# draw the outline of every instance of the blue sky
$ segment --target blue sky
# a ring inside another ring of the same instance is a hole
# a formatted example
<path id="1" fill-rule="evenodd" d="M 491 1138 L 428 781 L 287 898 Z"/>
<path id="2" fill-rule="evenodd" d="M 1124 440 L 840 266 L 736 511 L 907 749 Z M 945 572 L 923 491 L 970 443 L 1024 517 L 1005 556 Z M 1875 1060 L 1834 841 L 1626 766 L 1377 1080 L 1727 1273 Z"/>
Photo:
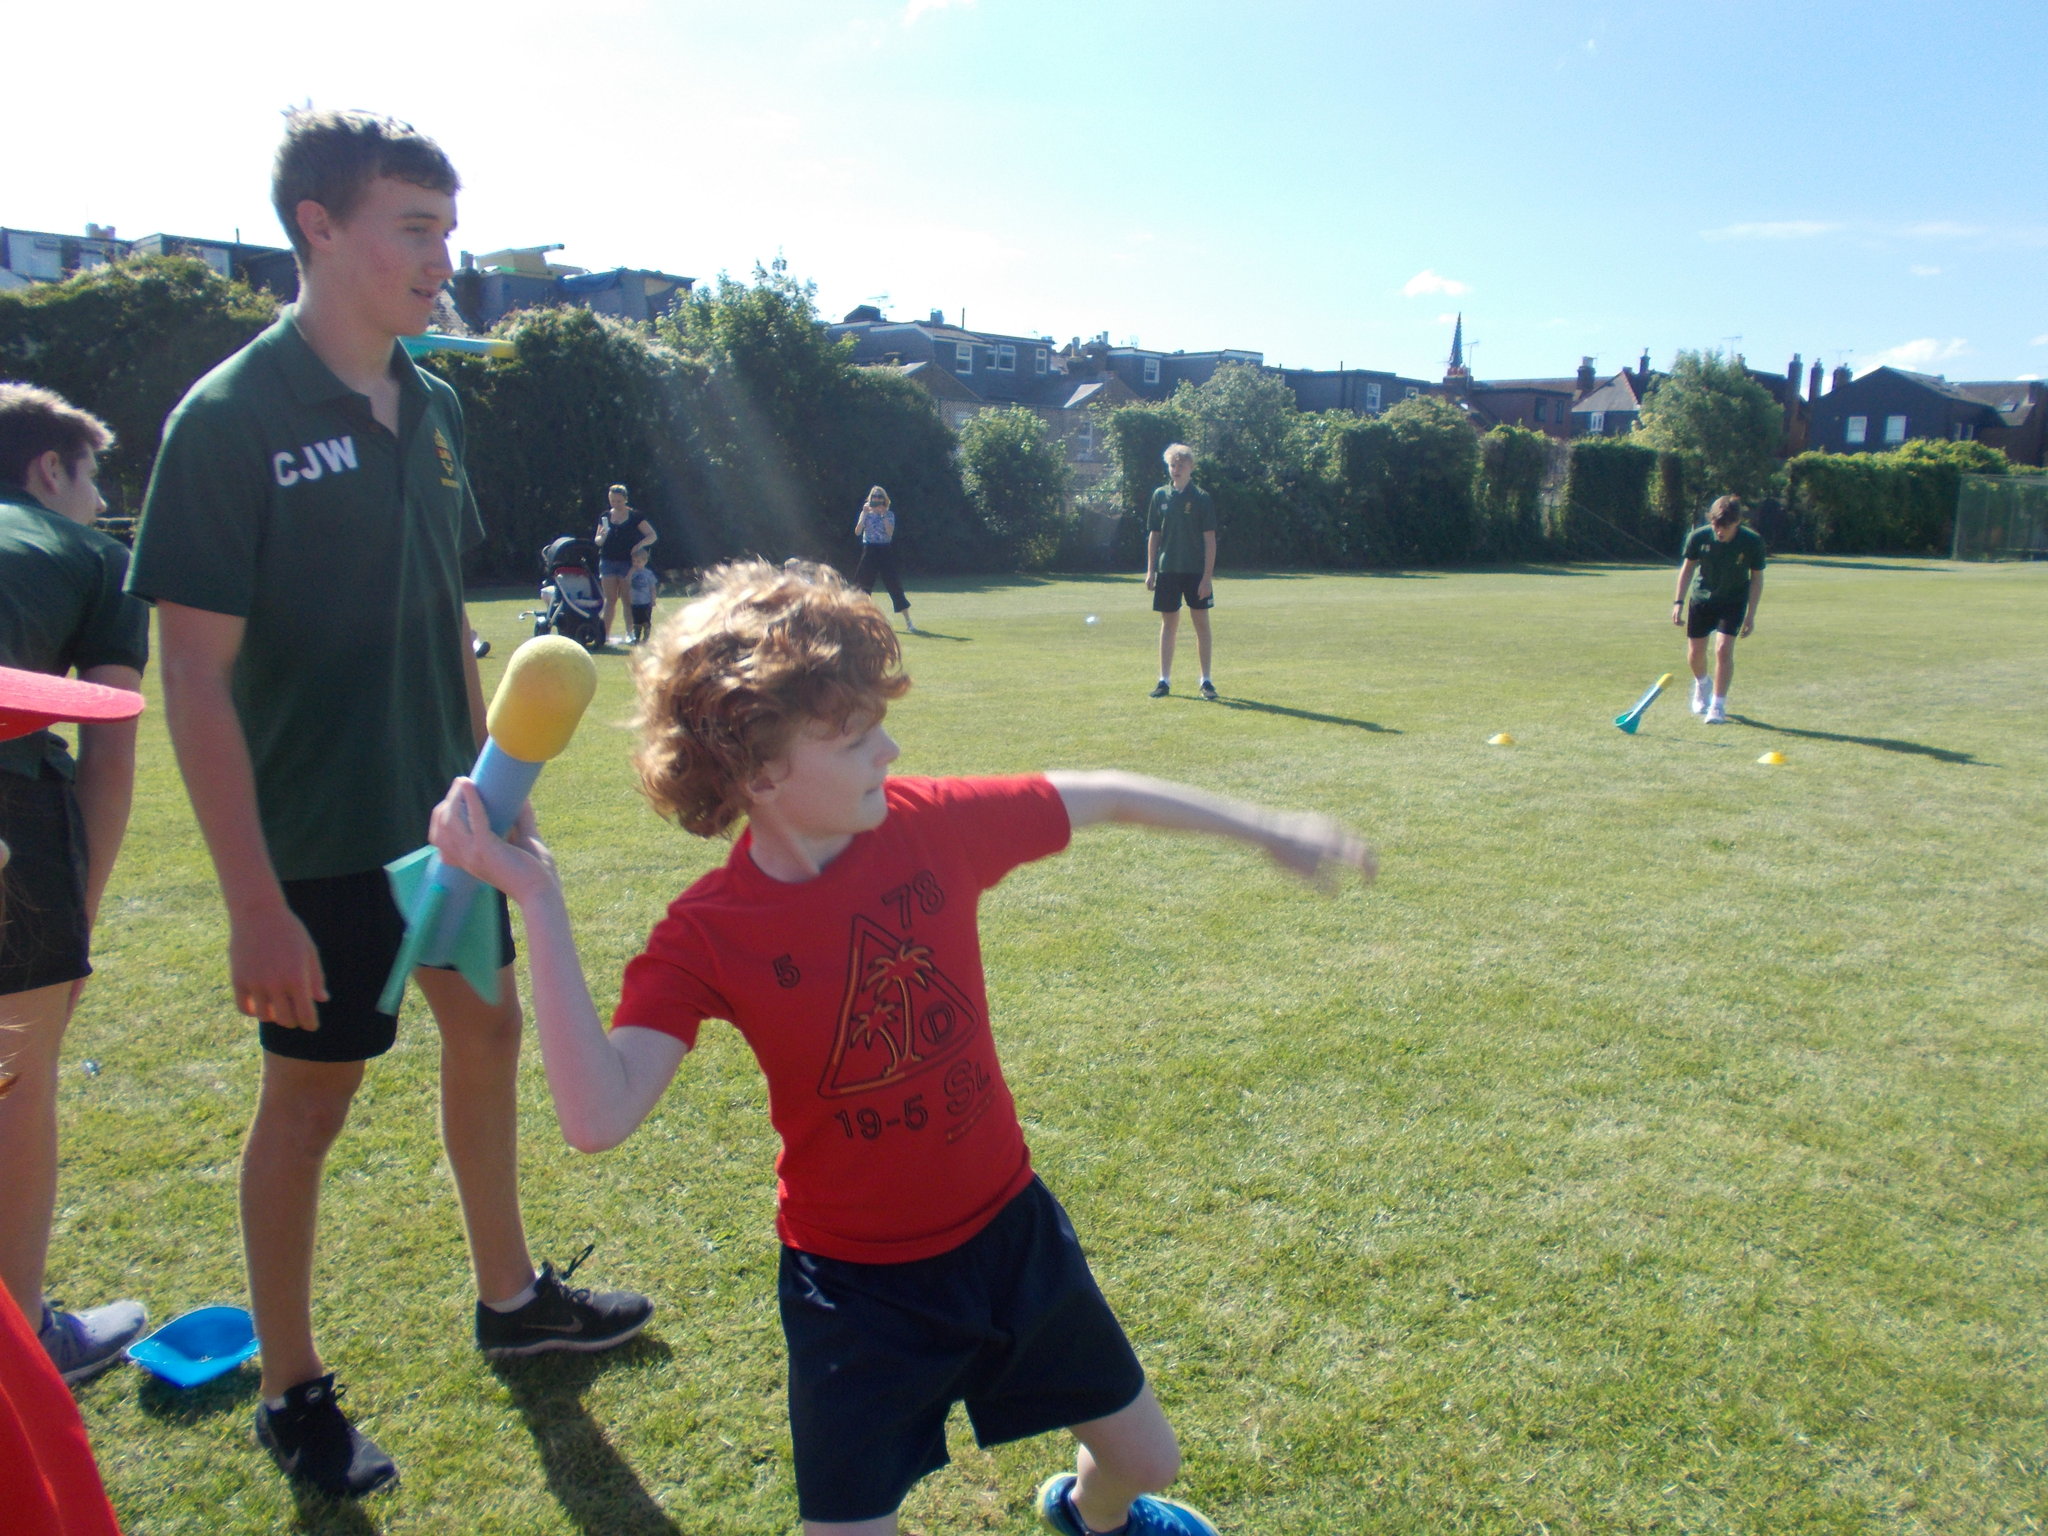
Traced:
<path id="1" fill-rule="evenodd" d="M 782 253 L 831 317 L 880 295 L 888 312 L 1066 339 L 1100 333 L 1162 349 L 1249 348 L 1284 366 L 1365 366 L 1435 377 L 1461 309 L 1479 377 L 1567 374 L 1589 353 L 1601 369 L 1716 346 L 1776 370 L 1795 352 L 1861 370 L 1885 361 L 1969 380 L 2048 374 L 2048 141 L 2040 128 L 2048 5 L 1663 3 L 1336 3 L 1332 0 L 786 0 L 770 5 L 592 0 L 585 5 L 368 3 L 300 10 L 223 0 L 203 11 L 115 0 L 92 7 L 88 37 L 65 7 L 10 24 L 13 56 L 72 63 L 13 72 L 8 94 L 18 138 L 0 172 L 0 224 L 77 232 L 86 223 L 278 241 L 265 190 L 280 108 L 299 101 L 390 110 L 440 138 L 465 175 L 458 244 L 472 250 L 562 241 L 564 261 L 661 267 L 703 278 Z"/>

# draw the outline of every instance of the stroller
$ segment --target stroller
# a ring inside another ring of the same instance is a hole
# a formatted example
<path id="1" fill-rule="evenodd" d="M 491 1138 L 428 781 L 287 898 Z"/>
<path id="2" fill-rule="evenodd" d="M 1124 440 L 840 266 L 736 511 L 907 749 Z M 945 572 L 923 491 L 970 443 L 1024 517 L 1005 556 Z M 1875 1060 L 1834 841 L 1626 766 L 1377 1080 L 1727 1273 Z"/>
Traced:
<path id="1" fill-rule="evenodd" d="M 566 536 L 552 541 L 541 553 L 543 608 L 534 613 L 536 636 L 552 632 L 568 637 L 594 652 L 607 642 L 602 623 L 603 606 L 601 588 L 597 578 L 598 550 L 590 540 Z"/>

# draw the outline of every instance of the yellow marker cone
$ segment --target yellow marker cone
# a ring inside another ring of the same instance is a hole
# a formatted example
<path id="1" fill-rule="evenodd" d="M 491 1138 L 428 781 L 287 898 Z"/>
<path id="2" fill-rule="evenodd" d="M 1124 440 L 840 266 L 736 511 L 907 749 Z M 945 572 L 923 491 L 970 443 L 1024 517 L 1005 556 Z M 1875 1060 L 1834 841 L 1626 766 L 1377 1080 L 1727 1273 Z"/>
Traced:
<path id="1" fill-rule="evenodd" d="M 1516 744 L 1513 736 L 1505 731 L 1488 738 L 1487 744 L 1498 746 L 1508 746 Z"/>
<path id="2" fill-rule="evenodd" d="M 1763 754 L 1756 760 L 1759 764 L 1777 766 L 1786 765 L 1787 759 L 1781 751 L 1773 750 Z"/>

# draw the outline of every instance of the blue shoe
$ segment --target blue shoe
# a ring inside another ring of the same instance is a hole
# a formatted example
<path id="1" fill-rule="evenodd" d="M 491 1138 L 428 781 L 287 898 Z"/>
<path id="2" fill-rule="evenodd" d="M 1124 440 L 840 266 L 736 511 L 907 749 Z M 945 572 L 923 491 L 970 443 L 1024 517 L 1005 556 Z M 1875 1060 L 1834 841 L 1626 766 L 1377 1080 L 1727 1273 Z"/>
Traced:
<path id="1" fill-rule="evenodd" d="M 1220 1536 L 1205 1516 L 1181 1502 L 1156 1495 L 1140 1495 L 1133 1503 L 1119 1536 Z M 1093 1532 L 1080 1519 L 1068 1496 L 1076 1480 L 1075 1473 L 1062 1473 L 1047 1479 L 1038 1490 L 1033 1503 L 1041 1523 L 1062 1536 L 1107 1536 Z"/>
<path id="2" fill-rule="evenodd" d="M 118 1363 L 127 1347 L 141 1337 L 147 1326 L 146 1310 L 137 1302 L 125 1300 L 75 1312 L 64 1311 L 45 1303 L 38 1332 L 41 1343 L 66 1384 L 77 1384 Z"/>

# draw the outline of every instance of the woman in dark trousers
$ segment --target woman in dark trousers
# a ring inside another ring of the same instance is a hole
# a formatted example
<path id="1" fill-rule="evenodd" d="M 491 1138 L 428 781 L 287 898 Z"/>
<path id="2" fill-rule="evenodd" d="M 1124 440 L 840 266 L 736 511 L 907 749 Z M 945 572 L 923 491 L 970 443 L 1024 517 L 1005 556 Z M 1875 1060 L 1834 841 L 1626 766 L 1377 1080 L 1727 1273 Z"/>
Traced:
<path id="1" fill-rule="evenodd" d="M 895 612 L 903 615 L 906 631 L 916 633 L 916 627 L 909 615 L 909 601 L 904 592 L 895 561 L 893 545 L 895 518 L 886 489 L 878 485 L 872 486 L 856 522 L 855 532 L 861 543 L 861 555 L 854 574 L 854 582 L 871 595 L 878 575 L 890 594 Z"/>

